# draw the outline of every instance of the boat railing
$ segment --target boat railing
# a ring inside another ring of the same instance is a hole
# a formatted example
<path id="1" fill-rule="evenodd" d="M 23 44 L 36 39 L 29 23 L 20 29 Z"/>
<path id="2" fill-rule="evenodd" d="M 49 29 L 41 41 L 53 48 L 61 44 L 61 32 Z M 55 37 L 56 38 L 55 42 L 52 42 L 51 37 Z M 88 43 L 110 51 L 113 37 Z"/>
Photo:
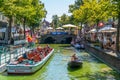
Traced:
<path id="1" fill-rule="evenodd" d="M 24 48 L 23 46 L 21 47 L 16 49 L 12 49 L 11 51 L 11 49 L 7 50 L 4 48 L 0 48 L 0 66 L 4 64 L 7 64 L 10 60 L 15 59 L 23 54 L 27 51 L 34 49 L 34 47 L 29 47 L 25 46 Z"/>

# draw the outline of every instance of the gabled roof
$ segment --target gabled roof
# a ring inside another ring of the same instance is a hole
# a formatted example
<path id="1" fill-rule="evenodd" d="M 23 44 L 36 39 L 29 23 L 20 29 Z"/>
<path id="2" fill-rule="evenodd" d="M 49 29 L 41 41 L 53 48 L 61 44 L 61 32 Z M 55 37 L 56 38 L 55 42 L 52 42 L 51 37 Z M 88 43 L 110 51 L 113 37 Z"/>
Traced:
<path id="1" fill-rule="evenodd" d="M 49 26 L 51 24 L 49 22 L 44 19 L 42 23 L 45 23 L 46 26 Z"/>

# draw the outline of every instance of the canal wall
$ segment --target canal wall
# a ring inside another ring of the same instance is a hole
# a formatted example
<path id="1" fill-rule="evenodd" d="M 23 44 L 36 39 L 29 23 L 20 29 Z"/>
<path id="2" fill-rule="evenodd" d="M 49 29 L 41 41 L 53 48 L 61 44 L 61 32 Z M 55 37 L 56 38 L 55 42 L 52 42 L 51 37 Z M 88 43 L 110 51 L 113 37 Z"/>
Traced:
<path id="1" fill-rule="evenodd" d="M 120 59 L 116 56 L 114 56 L 108 53 L 104 52 L 105 51 L 99 48 L 97 48 L 91 45 L 85 44 L 85 50 L 95 57 L 97 58 L 109 66 L 113 69 L 120 73 Z M 113 54 L 114 54 L 114 53 L 113 52 Z"/>

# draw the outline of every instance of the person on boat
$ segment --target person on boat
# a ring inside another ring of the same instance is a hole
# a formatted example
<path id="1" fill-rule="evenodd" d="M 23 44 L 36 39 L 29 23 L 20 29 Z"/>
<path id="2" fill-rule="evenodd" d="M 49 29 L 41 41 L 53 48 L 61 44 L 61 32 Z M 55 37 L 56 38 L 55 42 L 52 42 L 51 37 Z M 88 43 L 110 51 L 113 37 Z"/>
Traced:
<path id="1" fill-rule="evenodd" d="M 41 51 L 42 49 L 42 47 L 38 45 L 37 47 L 37 51 Z"/>
<path id="2" fill-rule="evenodd" d="M 50 49 L 50 46 L 47 44 L 45 48 L 48 49 Z"/>
<path id="3" fill-rule="evenodd" d="M 73 54 L 71 57 L 71 61 L 73 61 L 78 60 L 78 56 L 77 58 L 76 54 Z"/>

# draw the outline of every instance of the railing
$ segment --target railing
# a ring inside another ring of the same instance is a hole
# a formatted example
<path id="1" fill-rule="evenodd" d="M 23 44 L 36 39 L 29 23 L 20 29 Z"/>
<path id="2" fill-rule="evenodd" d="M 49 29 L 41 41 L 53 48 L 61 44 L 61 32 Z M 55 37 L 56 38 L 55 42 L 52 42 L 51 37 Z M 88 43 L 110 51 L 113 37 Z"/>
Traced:
<path id="1" fill-rule="evenodd" d="M 16 49 L 8 52 L 4 52 L 0 54 L 0 65 L 4 64 L 8 62 L 12 59 L 17 57 L 23 54 L 25 50 L 24 46 L 23 48 Z"/>
<path id="2" fill-rule="evenodd" d="M 15 59 L 23 54 L 27 51 L 28 51 L 34 48 L 35 47 L 30 47 L 24 46 L 26 47 L 23 47 L 11 50 L 9 49 L 7 50 L 6 48 L 0 47 L 0 66 L 9 62 L 10 60 Z"/>

